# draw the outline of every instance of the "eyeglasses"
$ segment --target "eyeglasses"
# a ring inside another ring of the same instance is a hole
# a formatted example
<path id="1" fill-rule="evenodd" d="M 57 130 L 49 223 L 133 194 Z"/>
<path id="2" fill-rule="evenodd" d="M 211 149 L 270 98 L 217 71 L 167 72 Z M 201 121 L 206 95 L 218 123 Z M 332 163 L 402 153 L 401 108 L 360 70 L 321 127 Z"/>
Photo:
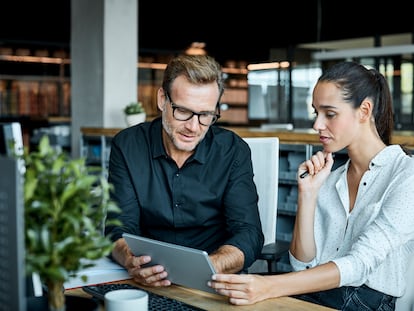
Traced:
<path id="1" fill-rule="evenodd" d="M 220 118 L 220 114 L 219 113 L 211 112 L 202 112 L 198 113 L 184 107 L 175 104 L 171 99 L 170 95 L 166 92 L 165 93 L 167 98 L 171 105 L 173 113 L 173 116 L 176 120 L 181 121 L 185 121 L 190 120 L 195 114 L 198 118 L 198 120 L 200 124 L 205 126 L 209 126 L 213 124 Z"/>

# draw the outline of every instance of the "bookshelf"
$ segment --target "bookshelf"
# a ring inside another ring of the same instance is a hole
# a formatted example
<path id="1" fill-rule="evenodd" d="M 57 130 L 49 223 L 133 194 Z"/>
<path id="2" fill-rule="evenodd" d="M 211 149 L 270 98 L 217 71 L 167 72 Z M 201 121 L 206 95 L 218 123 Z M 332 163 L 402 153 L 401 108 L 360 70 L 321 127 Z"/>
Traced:
<path id="1" fill-rule="evenodd" d="M 61 126 L 65 127 L 71 124 L 71 96 L 70 61 L 66 53 L 53 53 L 53 57 L 48 51 L 34 52 L 27 50 L 22 51 L 0 48 L 0 122 L 20 122 L 22 125 L 25 145 L 36 145 L 36 137 L 40 134 Z M 248 99 L 247 66 L 223 67 L 226 85 L 221 104 L 221 117 L 218 122 L 223 125 L 238 126 L 248 126 Z M 147 58 L 140 57 L 137 65 L 138 75 L 137 92 L 138 96 L 137 100 L 143 103 L 147 113 L 147 119 L 152 119 L 159 115 L 157 104 L 157 89 L 161 86 L 164 69 L 169 61 L 169 57 Z M 63 123 L 50 122 L 51 119 L 65 119 Z M 64 137 L 65 145 L 61 147 L 71 150 L 67 145 L 68 137 Z M 57 137 L 57 144 L 63 140 Z"/>
<path id="2" fill-rule="evenodd" d="M 56 52 L 54 57 L 49 57 L 47 51 L 39 51 L 35 52 L 35 57 L 31 55 L 29 50 L 18 49 L 14 52 L 3 48 L 0 55 L 0 116 L 26 116 L 39 118 L 70 116 L 70 60 L 66 58 L 66 54 Z"/>
<path id="3" fill-rule="evenodd" d="M 0 75 L 0 116 L 27 116 L 37 118 L 60 117 L 70 117 L 70 82 L 69 78 L 59 78 L 51 76 L 26 76 L 4 75 Z"/>

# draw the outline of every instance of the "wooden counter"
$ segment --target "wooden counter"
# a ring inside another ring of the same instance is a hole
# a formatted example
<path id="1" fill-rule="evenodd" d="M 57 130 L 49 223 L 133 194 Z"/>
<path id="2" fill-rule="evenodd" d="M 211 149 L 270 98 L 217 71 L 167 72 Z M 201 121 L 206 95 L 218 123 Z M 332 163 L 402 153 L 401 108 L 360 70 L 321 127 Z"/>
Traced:
<path id="1" fill-rule="evenodd" d="M 262 137 L 275 136 L 279 137 L 280 143 L 284 143 L 313 144 L 319 144 L 319 135 L 312 129 L 277 130 L 270 130 L 268 129 L 264 130 L 259 128 L 247 127 L 225 127 L 235 132 L 242 137 Z M 392 143 L 400 144 L 405 146 L 410 149 L 414 150 L 414 131 L 395 131 L 392 137 Z M 82 135 L 89 136 L 107 136 L 112 137 L 123 128 L 104 128 L 82 127 L 81 130 Z"/>
<path id="2" fill-rule="evenodd" d="M 145 290 L 152 292 L 156 294 L 172 298 L 202 309 L 215 311 L 222 310 L 227 310 L 242 311 L 246 310 L 265 311 L 272 310 L 287 311 L 291 310 L 298 311 L 313 311 L 311 310 L 322 311 L 335 310 L 326 307 L 304 301 L 290 297 L 282 297 L 265 300 L 252 305 L 244 306 L 238 306 L 230 304 L 227 297 L 209 293 L 176 285 L 172 285 L 168 287 L 147 287 L 139 286 Z M 65 292 L 66 295 L 73 295 L 77 296 L 90 297 L 89 294 L 85 293 L 80 287 L 76 289 L 72 289 Z M 138 287 L 138 285 L 130 280 L 119 282 L 130 283 Z"/>

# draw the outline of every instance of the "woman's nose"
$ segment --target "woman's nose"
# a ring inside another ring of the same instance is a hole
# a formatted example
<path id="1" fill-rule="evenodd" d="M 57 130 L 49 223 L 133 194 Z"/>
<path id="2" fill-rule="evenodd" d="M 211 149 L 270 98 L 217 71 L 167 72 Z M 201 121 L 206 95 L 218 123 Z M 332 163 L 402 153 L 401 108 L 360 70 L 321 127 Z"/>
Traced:
<path id="1" fill-rule="evenodd" d="M 315 119 L 314 123 L 313 124 L 313 129 L 317 131 L 318 131 L 325 128 L 325 125 L 322 117 L 318 115 Z"/>

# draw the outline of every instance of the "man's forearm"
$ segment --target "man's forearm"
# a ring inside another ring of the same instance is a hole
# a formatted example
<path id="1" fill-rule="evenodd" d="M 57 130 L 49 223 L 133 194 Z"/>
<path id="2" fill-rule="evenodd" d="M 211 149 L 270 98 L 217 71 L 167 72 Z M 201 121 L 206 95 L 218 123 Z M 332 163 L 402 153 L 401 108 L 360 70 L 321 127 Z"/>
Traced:
<path id="1" fill-rule="evenodd" d="M 235 273 L 239 272 L 243 269 L 244 263 L 244 255 L 242 251 L 236 247 L 231 245 L 223 245 L 216 251 L 209 255 L 217 273 Z"/>
<path id="2" fill-rule="evenodd" d="M 126 266 L 126 262 L 127 254 L 131 254 L 128 246 L 124 238 L 121 238 L 116 241 L 115 240 L 114 246 L 112 252 L 112 258 L 121 265 L 125 267 Z"/>

